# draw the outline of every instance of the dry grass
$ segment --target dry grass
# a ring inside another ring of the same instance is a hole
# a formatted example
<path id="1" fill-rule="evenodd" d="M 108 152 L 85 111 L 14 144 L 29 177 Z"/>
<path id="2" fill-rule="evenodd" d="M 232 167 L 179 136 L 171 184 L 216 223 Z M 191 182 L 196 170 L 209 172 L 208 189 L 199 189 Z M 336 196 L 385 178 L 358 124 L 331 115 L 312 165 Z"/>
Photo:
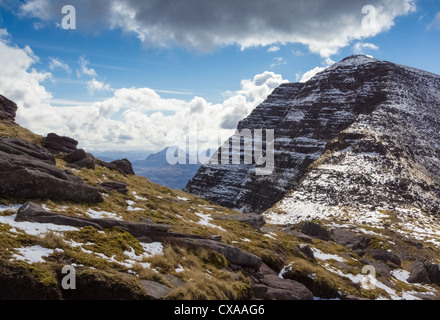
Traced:
<path id="1" fill-rule="evenodd" d="M 35 134 L 32 132 L 24 128 L 13 122 L 5 121 L 1 121 L 0 119 L 0 136 L 12 137 L 13 138 L 18 138 L 40 145 L 42 144 L 42 136 Z"/>

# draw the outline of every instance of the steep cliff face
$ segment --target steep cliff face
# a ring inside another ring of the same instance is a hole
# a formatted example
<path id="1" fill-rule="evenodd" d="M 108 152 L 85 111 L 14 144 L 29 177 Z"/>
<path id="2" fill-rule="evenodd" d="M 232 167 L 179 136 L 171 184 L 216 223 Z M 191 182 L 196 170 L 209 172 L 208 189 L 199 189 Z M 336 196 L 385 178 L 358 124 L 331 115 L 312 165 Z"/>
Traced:
<path id="1" fill-rule="evenodd" d="M 434 149 L 439 140 L 436 133 L 430 134 L 438 125 L 437 115 L 430 115 L 438 110 L 439 99 L 438 95 L 440 78 L 436 75 L 359 55 L 346 58 L 303 84 L 286 84 L 275 90 L 272 95 L 247 118 L 239 124 L 238 129 L 275 129 L 275 169 L 272 175 L 264 176 L 255 176 L 255 165 L 208 164 L 202 167 L 197 174 L 188 184 L 186 190 L 219 204 L 244 211 L 262 212 L 275 204 L 289 191 L 299 185 L 310 165 L 332 150 L 350 147 L 355 142 L 363 137 L 362 152 L 373 153 L 382 147 L 376 138 L 380 136 L 387 148 L 403 150 L 417 158 L 417 163 L 432 167 L 427 175 L 438 174 L 437 155 Z M 391 133 L 404 133 L 406 137 L 390 140 Z M 317 197 L 312 186 L 305 194 L 309 197 Z M 407 141 L 419 141 L 414 146 L 404 149 Z M 410 116 L 414 125 L 410 124 L 406 118 Z M 358 188 L 357 183 L 353 182 L 353 189 Z M 357 167 L 356 163 L 351 165 Z"/>
<path id="2" fill-rule="evenodd" d="M 368 64 L 381 65 L 387 74 L 380 86 L 386 98 L 370 112 L 358 116 L 355 122 L 337 135 L 326 147 L 326 153 L 306 171 L 300 182 L 285 198 L 266 214 L 270 221 L 285 224 L 316 217 L 323 218 L 344 216 L 345 219 L 353 221 L 369 220 L 374 224 L 380 224 L 390 214 L 397 215 L 399 222 L 398 233 L 409 228 L 414 230 L 419 227 L 419 236 L 429 235 L 431 227 L 437 224 L 430 216 L 440 212 L 440 81 L 440 76 L 410 68 L 376 61 Z M 326 76 L 322 73 L 319 78 Z"/>

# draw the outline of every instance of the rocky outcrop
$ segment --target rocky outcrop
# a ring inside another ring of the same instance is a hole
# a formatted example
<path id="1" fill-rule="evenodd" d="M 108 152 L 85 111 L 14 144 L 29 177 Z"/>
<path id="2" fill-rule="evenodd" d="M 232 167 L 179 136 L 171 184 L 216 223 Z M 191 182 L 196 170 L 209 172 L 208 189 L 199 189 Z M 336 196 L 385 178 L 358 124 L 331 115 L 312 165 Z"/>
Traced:
<path id="1" fill-rule="evenodd" d="M 263 216 L 255 214 L 238 214 L 234 215 L 213 215 L 212 217 L 213 219 L 226 220 L 232 220 L 240 222 L 247 224 L 253 228 L 257 230 L 258 230 L 266 224 L 265 220 L 264 220 Z"/>
<path id="2" fill-rule="evenodd" d="M 282 278 L 266 265 L 262 264 L 258 272 L 255 276 L 254 282 L 252 288 L 254 298 L 268 300 L 313 300 L 313 294 L 302 284 L 296 281 Z"/>
<path id="3" fill-rule="evenodd" d="M 130 175 L 134 175 L 135 173 L 133 169 L 132 165 L 130 161 L 126 159 L 118 160 L 109 163 L 98 159 L 95 159 L 96 163 L 101 166 L 109 169 L 112 170 L 118 171 L 120 173 L 125 176 Z"/>
<path id="4" fill-rule="evenodd" d="M 62 158 L 67 162 L 68 162 L 71 167 L 85 168 L 94 170 L 95 168 L 95 159 L 93 155 L 85 152 L 82 148 L 72 152 Z"/>
<path id="5" fill-rule="evenodd" d="M 30 202 L 22 206 L 17 212 L 16 221 L 20 222 L 25 221 L 43 223 L 49 223 L 59 225 L 65 225 L 77 227 L 83 227 L 90 226 L 100 230 L 116 227 L 122 228 L 133 236 L 141 241 L 146 241 L 150 242 L 154 241 L 167 242 L 195 249 L 202 248 L 215 251 L 223 255 L 230 263 L 244 268 L 257 269 L 261 266 L 262 262 L 261 258 L 253 254 L 244 251 L 236 247 L 212 240 L 200 237 L 177 233 L 169 231 L 171 227 L 167 225 L 159 225 L 151 223 L 138 223 L 119 220 L 83 218 L 48 212 L 38 205 Z"/>
<path id="6" fill-rule="evenodd" d="M 99 186 L 100 190 L 103 192 L 115 191 L 122 194 L 127 194 L 128 192 L 127 185 L 125 182 L 121 181 L 117 182 L 108 182 L 100 183 Z"/>
<path id="7" fill-rule="evenodd" d="M 133 169 L 133 167 L 131 163 L 128 159 L 124 159 L 120 160 L 116 160 L 110 163 L 112 165 L 116 168 L 116 170 L 123 174 L 124 175 L 134 175 L 135 173 Z"/>
<path id="8" fill-rule="evenodd" d="M 60 136 L 54 133 L 50 133 L 45 137 L 43 139 L 43 146 L 54 154 L 67 153 L 65 154 L 71 153 L 77 150 L 78 141 L 72 138 Z"/>
<path id="9" fill-rule="evenodd" d="M 61 170 L 55 165 L 55 160 L 52 154 L 46 149 L 34 144 L 19 139 L 9 138 L 0 138 L 0 196 L 28 199 L 44 199 L 74 201 L 94 203 L 103 201 L 102 197 L 97 189 L 86 184 L 81 179 L 70 172 Z"/>
<path id="10" fill-rule="evenodd" d="M 0 96 L 0 120 L 5 120 L 14 121 L 15 119 L 17 109 L 17 105 L 12 101 L 1 95 Z"/>
<path id="11" fill-rule="evenodd" d="M 77 227 L 83 227 L 90 226 L 96 229 L 101 230 L 115 227 L 119 227 L 125 230 L 137 238 L 143 238 L 147 237 L 152 239 L 163 238 L 171 227 L 167 225 L 160 225 L 144 223 L 137 223 L 119 220 L 103 219 L 98 219 L 75 217 L 49 212 L 45 210 L 40 206 L 34 203 L 26 203 L 17 211 L 16 221 L 20 222 L 25 221 L 43 223 L 49 223 L 59 225 L 65 225 Z"/>
<path id="12" fill-rule="evenodd" d="M 433 283 L 439 285 L 440 285 L 440 265 L 432 263 L 427 261 L 417 260 L 410 267 L 411 273 L 408 279 L 408 283 L 414 283 L 429 284 Z"/>
<path id="13" fill-rule="evenodd" d="M 348 230 L 344 229 L 333 229 L 332 232 L 331 239 L 335 242 L 341 245 L 346 247 L 351 250 L 359 250 L 366 249 L 370 242 L 370 238 L 364 235 L 358 235 Z"/>
<path id="14" fill-rule="evenodd" d="M 318 238 L 322 240 L 326 241 L 330 240 L 330 232 L 326 229 L 317 224 L 313 223 L 314 222 L 307 221 L 302 228 L 302 233 L 308 235 L 312 237 Z"/>

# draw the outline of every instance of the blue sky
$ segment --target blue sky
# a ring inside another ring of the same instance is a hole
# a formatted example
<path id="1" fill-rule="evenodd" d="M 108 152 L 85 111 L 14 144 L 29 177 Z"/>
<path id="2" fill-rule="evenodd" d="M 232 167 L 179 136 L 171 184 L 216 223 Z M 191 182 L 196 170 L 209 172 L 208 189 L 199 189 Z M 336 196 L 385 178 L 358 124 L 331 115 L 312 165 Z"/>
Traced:
<path id="1" fill-rule="evenodd" d="M 16 101 L 21 106 L 17 122 L 41 134 L 53 131 L 77 138 L 90 151 L 117 150 L 138 150 L 157 151 L 170 144 L 177 144 L 184 134 L 190 120 L 198 120 L 198 130 L 209 130 L 202 134 L 216 140 L 220 129 L 230 134 L 238 121 L 242 119 L 278 85 L 286 81 L 298 81 L 351 54 L 362 53 L 386 60 L 419 68 L 440 74 L 440 0 L 315 1 L 311 7 L 308 1 L 276 1 L 280 6 L 265 7 L 262 1 L 233 1 L 185 0 L 186 6 L 176 9 L 172 1 L 162 0 L 159 5 L 155 0 L 82 1 L 42 0 L 14 1 L 0 0 L 0 33 L 1 49 L 0 93 Z M 377 28 L 371 31 L 361 30 L 362 8 L 369 3 L 378 9 Z M 60 27 L 63 16 L 60 8 L 70 3 L 76 8 L 77 30 L 66 30 Z"/>

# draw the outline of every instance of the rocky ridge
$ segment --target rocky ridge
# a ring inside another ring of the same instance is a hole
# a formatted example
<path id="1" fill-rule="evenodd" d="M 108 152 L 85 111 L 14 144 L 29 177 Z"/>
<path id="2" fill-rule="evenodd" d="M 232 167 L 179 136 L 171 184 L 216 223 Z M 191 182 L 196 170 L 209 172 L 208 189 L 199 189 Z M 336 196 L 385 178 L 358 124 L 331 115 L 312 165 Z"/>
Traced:
<path id="1" fill-rule="evenodd" d="M 378 206 L 386 204 L 391 207 L 415 201 L 419 207 L 438 212 L 439 143 L 438 128 L 440 122 L 438 118 L 440 77 L 426 72 L 362 56 L 352 56 L 327 69 L 305 83 L 284 84 L 275 90 L 262 105 L 258 106 L 249 117 L 239 123 L 238 129 L 275 129 L 275 172 L 268 176 L 255 176 L 255 165 L 220 165 L 210 164 L 203 166 L 186 187 L 187 191 L 228 207 L 249 212 L 263 212 L 271 207 L 293 189 L 305 199 L 310 206 L 322 202 L 348 205 L 354 201 L 369 206 Z M 311 173 L 311 166 L 314 162 L 321 163 L 320 167 Z M 385 182 L 384 193 L 376 191 Z M 307 212 L 298 205 L 298 211 Z M 309 176 L 309 181 L 302 181 Z"/>

